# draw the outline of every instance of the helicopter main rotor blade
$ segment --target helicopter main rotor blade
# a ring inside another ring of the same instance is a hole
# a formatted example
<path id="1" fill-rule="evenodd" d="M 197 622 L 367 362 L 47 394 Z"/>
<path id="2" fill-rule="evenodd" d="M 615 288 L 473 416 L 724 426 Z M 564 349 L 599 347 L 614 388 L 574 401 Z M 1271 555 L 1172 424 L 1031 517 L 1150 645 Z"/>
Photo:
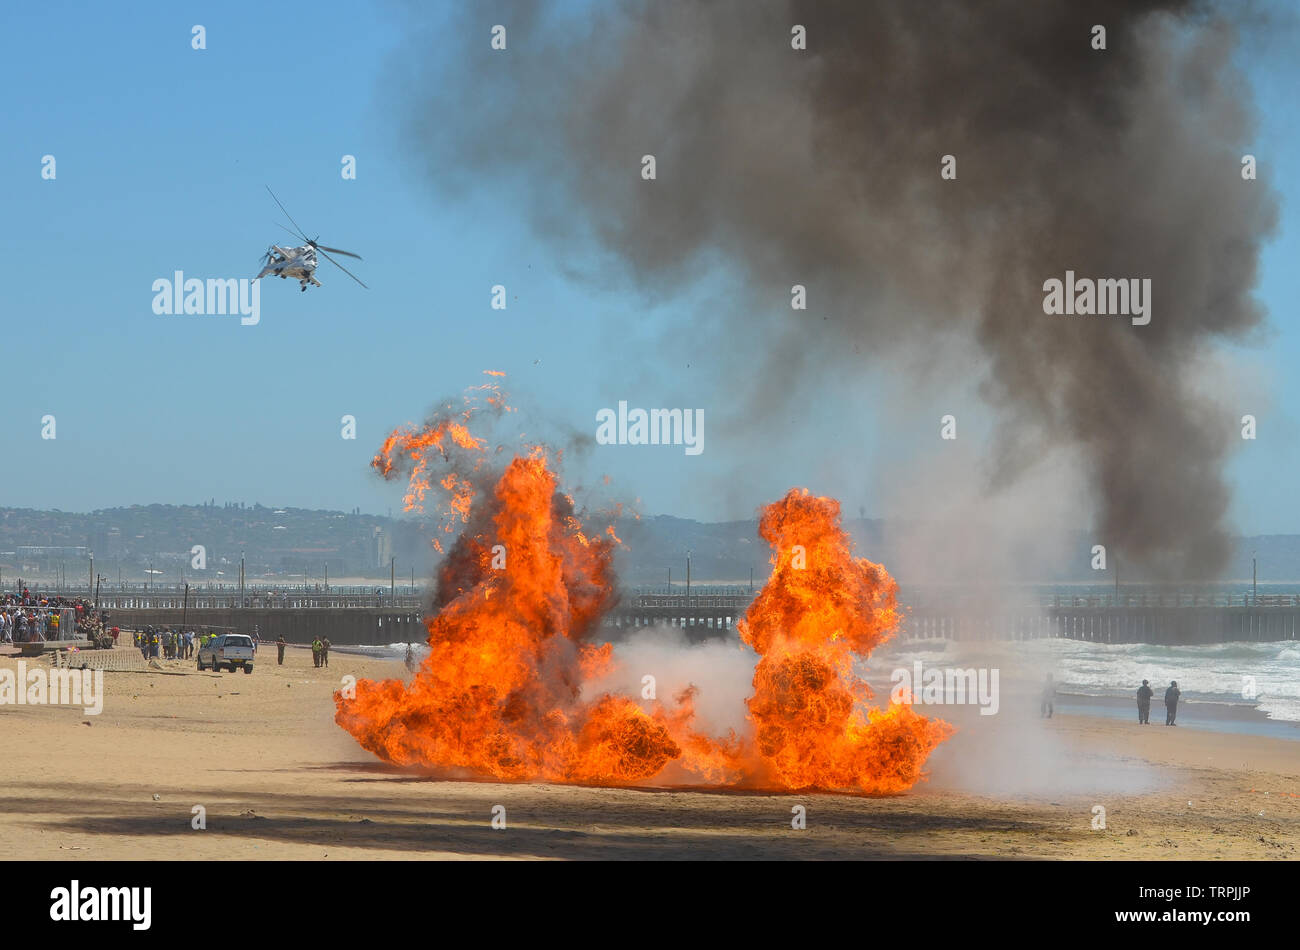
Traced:
<path id="1" fill-rule="evenodd" d="M 279 222 L 275 222 L 275 224 L 285 230 L 296 238 L 301 239 L 305 241 L 306 239 L 286 226 Z"/>
<path id="2" fill-rule="evenodd" d="M 320 245 L 313 245 L 319 249 L 319 250 L 331 252 L 351 257 L 360 260 L 362 260 L 361 256 L 356 254 L 339 249 Z"/>
<path id="3" fill-rule="evenodd" d="M 350 251 L 342 251 L 335 247 L 325 247 L 324 244 L 315 244 L 315 246 L 317 251 L 332 251 L 348 257 L 356 257 L 357 260 L 364 260 L 359 253 L 353 253 Z"/>
<path id="4" fill-rule="evenodd" d="M 267 191 L 293 225 L 297 229 L 298 235 L 305 242 L 309 241 L 302 232 L 301 228 L 287 211 L 283 205 L 270 189 L 269 186 L 265 186 Z"/>
<path id="5" fill-rule="evenodd" d="M 324 249 L 317 246 L 317 250 L 321 251 L 327 259 L 364 288 L 364 289 L 368 289 L 367 285 L 349 271 L 326 253 L 324 253 Z"/>

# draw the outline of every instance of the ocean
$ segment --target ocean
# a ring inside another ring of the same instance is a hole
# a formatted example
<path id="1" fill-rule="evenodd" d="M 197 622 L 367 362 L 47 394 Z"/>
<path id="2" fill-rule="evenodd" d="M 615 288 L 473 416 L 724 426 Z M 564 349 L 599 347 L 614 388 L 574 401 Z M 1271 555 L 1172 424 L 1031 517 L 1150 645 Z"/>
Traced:
<path id="1" fill-rule="evenodd" d="M 1076 709 L 1094 714 L 1113 714 L 1135 718 L 1135 692 L 1145 678 L 1155 693 L 1152 705 L 1152 723 L 1164 720 L 1163 695 L 1171 681 L 1177 681 L 1181 692 L 1179 721 L 1227 731 L 1266 732 L 1300 738 L 1292 724 L 1300 724 L 1300 642 L 1288 641 L 1181 646 L 1134 644 L 1105 644 L 1054 638 L 1009 642 L 896 641 L 875 652 L 865 664 L 873 688 L 892 667 L 908 667 L 918 660 L 925 666 L 999 668 L 1004 690 L 1029 694 L 1032 702 L 1047 673 L 1056 681 L 1059 708 L 1066 712 Z M 1288 723 L 1287 730 L 1252 729 L 1250 722 Z"/>

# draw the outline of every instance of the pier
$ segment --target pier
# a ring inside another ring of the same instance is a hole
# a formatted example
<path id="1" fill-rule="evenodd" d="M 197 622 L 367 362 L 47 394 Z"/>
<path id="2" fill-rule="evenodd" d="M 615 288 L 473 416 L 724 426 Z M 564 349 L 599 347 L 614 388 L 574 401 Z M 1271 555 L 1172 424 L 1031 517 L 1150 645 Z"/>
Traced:
<path id="1" fill-rule="evenodd" d="M 979 600 L 919 590 L 900 593 L 902 620 L 898 634 L 900 640 L 948 639 L 962 641 L 1062 638 L 1101 643 L 1190 644 L 1300 640 L 1300 596 L 1233 594 L 1201 595 L 1128 590 L 1118 597 L 984 597 Z M 339 645 L 375 645 L 424 641 L 424 596 L 408 588 L 405 592 L 284 590 L 254 591 L 150 590 L 100 594 L 100 608 L 109 612 L 110 622 L 124 629 L 138 629 L 147 625 L 249 633 L 270 641 L 283 635 L 288 642 L 305 643 L 320 635 Z M 602 619 L 601 635 L 617 641 L 631 638 L 638 629 L 659 625 L 680 628 L 691 641 L 733 637 L 755 594 L 745 586 L 718 587 L 629 589 Z"/>
<path id="2" fill-rule="evenodd" d="M 901 639 L 999 640 L 1004 641 L 1061 638 L 1103 643 L 1190 644 L 1300 640 L 1300 598 L 1292 596 L 1202 595 L 1129 592 L 1118 597 L 1050 597 L 1033 600 L 1011 598 L 1001 602 L 976 604 L 919 592 L 915 598 L 925 606 L 907 606 L 905 594 L 899 594 L 903 618 L 897 637 Z M 659 623 L 682 629 L 692 641 L 728 636 L 754 597 L 743 587 L 691 593 L 660 591 L 630 593 L 603 621 L 610 637 L 625 638 L 631 630 Z"/>

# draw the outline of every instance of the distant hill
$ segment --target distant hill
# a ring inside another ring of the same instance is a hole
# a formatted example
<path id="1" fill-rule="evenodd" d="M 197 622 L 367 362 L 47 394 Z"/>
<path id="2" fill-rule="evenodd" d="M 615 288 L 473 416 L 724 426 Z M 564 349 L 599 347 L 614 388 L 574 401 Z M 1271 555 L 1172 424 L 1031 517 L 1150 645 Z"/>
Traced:
<path id="1" fill-rule="evenodd" d="M 0 565 L 8 572 L 31 569 L 46 571 L 96 556 L 97 572 L 139 579 L 151 568 L 173 582 L 181 573 L 196 580 L 234 580 L 242 552 L 249 574 L 279 573 L 387 576 L 390 558 L 396 556 L 409 569 L 427 546 L 427 528 L 416 521 L 342 512 L 211 503 L 206 504 L 133 506 L 80 513 L 0 508 Z M 202 546 L 206 568 L 194 568 L 195 546 Z"/>
<path id="2" fill-rule="evenodd" d="M 429 578 L 437 558 L 429 542 L 436 528 L 433 520 L 410 517 L 393 518 L 349 512 L 209 502 L 205 504 L 132 506 L 81 513 L 0 508 L 0 569 L 6 582 L 24 571 L 63 572 L 78 579 L 88 574 L 89 554 L 94 553 L 97 571 L 112 579 L 120 571 L 124 579 L 142 579 L 151 568 L 160 581 L 234 581 L 242 551 L 250 576 L 270 576 L 294 583 L 347 576 L 388 579 L 391 562 L 398 577 Z M 617 571 L 625 584 L 652 585 L 685 581 L 687 551 L 691 554 L 693 580 L 747 583 L 752 569 L 756 583 L 767 577 L 769 550 L 758 536 L 756 520 L 710 523 L 662 515 L 621 519 L 616 528 L 625 546 L 617 555 Z M 1300 535 L 1237 537 L 1227 579 L 1250 579 L 1252 551 L 1258 552 L 1261 581 L 1300 581 Z M 906 583 L 907 552 L 897 547 L 897 538 L 906 535 L 905 526 L 860 517 L 843 522 L 857 543 L 859 553 L 885 565 Z M 1107 582 L 1088 568 L 1086 555 L 1092 541 L 1081 533 L 1064 569 L 1026 556 L 1027 583 Z M 195 545 L 203 545 L 206 568 L 193 567 Z"/>

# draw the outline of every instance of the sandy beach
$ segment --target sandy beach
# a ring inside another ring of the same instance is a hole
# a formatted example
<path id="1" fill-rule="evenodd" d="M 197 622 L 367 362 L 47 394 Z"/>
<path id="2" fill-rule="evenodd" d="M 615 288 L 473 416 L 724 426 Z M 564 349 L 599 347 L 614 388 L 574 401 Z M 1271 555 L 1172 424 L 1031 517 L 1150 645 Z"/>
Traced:
<path id="1" fill-rule="evenodd" d="M 343 677 L 404 677 L 402 664 L 335 651 L 329 669 L 314 669 L 308 650 L 289 649 L 284 667 L 276 667 L 273 647 L 263 644 L 254 674 L 198 672 L 192 662 L 163 663 L 164 671 L 104 673 L 105 697 L 101 715 L 58 706 L 0 706 L 5 778 L 0 795 L 0 857 L 43 859 L 346 859 L 351 858 L 686 859 L 1022 858 L 1075 859 L 1295 859 L 1300 845 L 1300 740 L 1137 723 L 1064 708 L 1050 720 L 1010 716 L 951 718 L 959 731 L 931 757 L 931 779 L 904 795 L 878 799 L 839 794 L 774 794 L 691 788 L 617 789 L 439 780 L 380 763 L 334 724 L 331 694 Z M 805 806 L 807 830 L 791 829 L 792 807 Z M 195 805 L 204 809 L 206 829 L 192 829 Z M 491 825 L 497 804 L 505 808 L 505 830 Z M 1101 807 L 1106 827 L 1093 828 Z"/>

